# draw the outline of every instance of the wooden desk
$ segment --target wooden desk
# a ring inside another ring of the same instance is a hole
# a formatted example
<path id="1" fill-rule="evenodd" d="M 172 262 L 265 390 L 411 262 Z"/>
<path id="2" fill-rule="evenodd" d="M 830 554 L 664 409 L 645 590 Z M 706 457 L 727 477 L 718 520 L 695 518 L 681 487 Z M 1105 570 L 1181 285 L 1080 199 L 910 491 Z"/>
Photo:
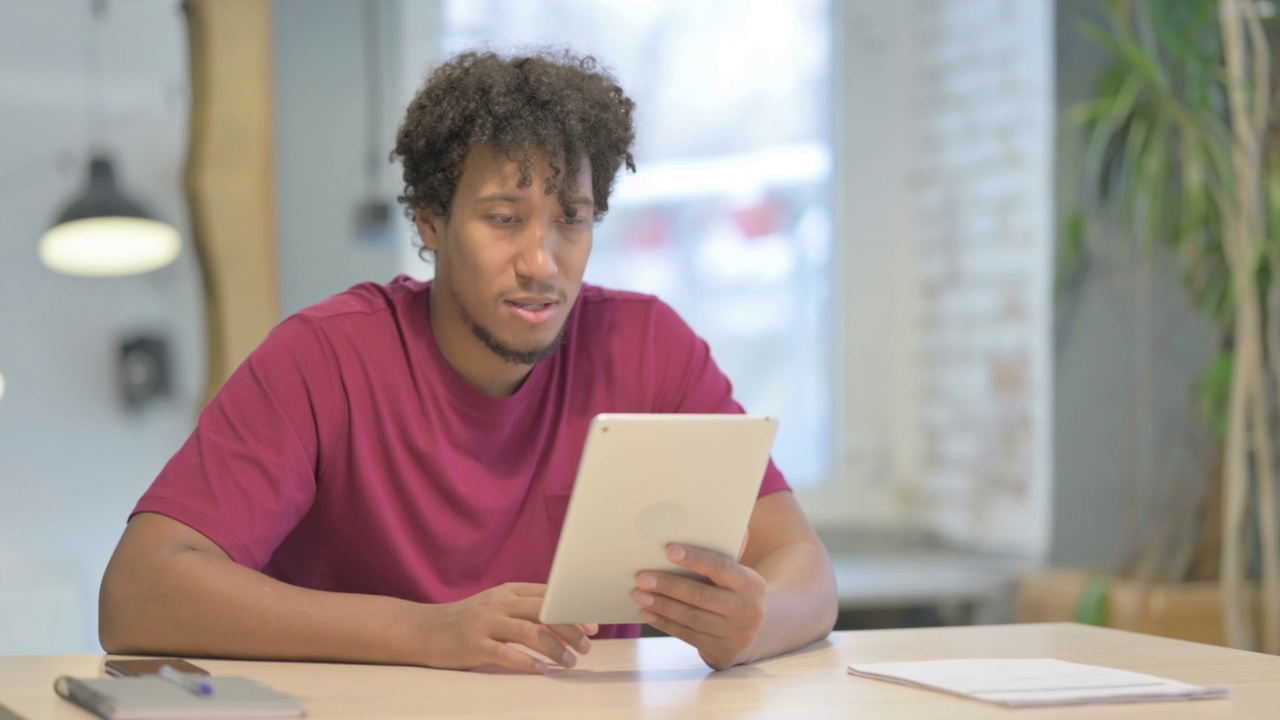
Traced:
<path id="1" fill-rule="evenodd" d="M 1057 718 L 1157 717 L 1163 720 L 1187 717 L 1280 718 L 1280 658 L 1069 623 L 842 632 L 793 654 L 719 673 L 710 672 L 687 645 L 671 638 L 601 641 L 576 669 L 539 676 L 456 672 L 398 667 L 198 660 L 214 674 L 241 674 L 255 677 L 281 690 L 305 697 L 311 718 L 539 718 L 559 720 L 565 718 L 998 718 L 1024 720 Z M 967 657 L 1052 657 L 1155 674 L 1195 684 L 1224 684 L 1233 688 L 1234 698 L 1225 700 L 1027 710 L 1010 710 L 941 694 L 847 675 L 846 663 Z M 103 656 L 0 656 L 0 702 L 31 720 L 61 718 L 85 720 L 91 716 L 53 694 L 51 684 L 59 674 L 97 676 Z"/>

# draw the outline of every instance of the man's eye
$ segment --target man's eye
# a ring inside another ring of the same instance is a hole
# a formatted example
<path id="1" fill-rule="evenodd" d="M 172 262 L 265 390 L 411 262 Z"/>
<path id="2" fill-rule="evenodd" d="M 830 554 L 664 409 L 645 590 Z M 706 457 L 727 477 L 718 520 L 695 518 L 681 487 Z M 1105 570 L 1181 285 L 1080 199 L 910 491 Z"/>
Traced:
<path id="1" fill-rule="evenodd" d="M 573 217 L 565 216 L 562 220 L 563 223 L 570 226 L 580 226 L 585 225 L 587 221 L 585 217 L 581 214 Z"/>
<path id="2" fill-rule="evenodd" d="M 491 215 L 490 218 L 494 223 L 505 225 L 514 224 L 518 221 L 515 215 Z"/>

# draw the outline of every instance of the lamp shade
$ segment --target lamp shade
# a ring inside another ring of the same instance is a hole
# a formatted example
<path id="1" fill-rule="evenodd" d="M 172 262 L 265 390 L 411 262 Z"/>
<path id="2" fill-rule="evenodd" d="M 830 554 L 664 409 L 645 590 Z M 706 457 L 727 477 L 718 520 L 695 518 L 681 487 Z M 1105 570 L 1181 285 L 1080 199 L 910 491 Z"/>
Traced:
<path id="1" fill-rule="evenodd" d="M 83 192 L 60 213 L 54 226 L 41 237 L 38 254 L 44 264 L 55 271 L 73 275 L 92 276 L 118 276 L 150 272 L 170 264 L 180 253 L 181 239 L 176 229 L 166 223 L 153 219 L 139 204 L 123 196 L 116 185 L 113 165 L 106 157 L 96 156 L 90 160 L 88 182 Z"/>

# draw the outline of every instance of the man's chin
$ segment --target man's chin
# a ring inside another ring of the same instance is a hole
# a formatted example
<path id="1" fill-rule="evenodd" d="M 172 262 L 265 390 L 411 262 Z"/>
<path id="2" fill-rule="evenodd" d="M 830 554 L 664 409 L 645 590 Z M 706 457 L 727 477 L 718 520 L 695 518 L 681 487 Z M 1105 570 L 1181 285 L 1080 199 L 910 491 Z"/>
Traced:
<path id="1" fill-rule="evenodd" d="M 475 336 L 483 342 L 490 351 L 509 364 L 522 365 L 531 365 L 554 356 L 562 343 L 565 330 L 563 325 L 551 341 L 530 347 L 524 347 L 506 342 L 498 338 L 492 333 L 479 325 L 473 324 L 472 328 Z"/>
<path id="2" fill-rule="evenodd" d="M 503 346 L 499 349 L 490 348 L 506 362 L 511 364 L 526 365 L 531 365 L 554 356 L 559 348 L 558 342 L 530 348 L 519 348 L 512 346 Z"/>

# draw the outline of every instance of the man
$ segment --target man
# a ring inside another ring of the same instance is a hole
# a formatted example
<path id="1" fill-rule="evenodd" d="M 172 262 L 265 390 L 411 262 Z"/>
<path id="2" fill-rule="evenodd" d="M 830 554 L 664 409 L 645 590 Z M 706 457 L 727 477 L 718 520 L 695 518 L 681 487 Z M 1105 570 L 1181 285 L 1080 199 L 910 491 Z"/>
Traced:
<path id="1" fill-rule="evenodd" d="M 596 637 L 635 637 L 639 626 L 541 626 L 536 617 L 589 420 L 599 412 L 742 412 L 705 344 L 665 305 L 653 297 L 582 285 L 595 221 L 604 215 L 617 170 L 632 165 L 632 102 L 594 60 L 562 54 L 510 58 L 466 53 L 437 69 L 409 107 L 393 154 L 404 162 L 405 206 L 436 265 L 434 281 L 359 285 L 285 320 L 232 376 L 201 415 L 199 426 L 140 500 L 104 576 L 100 600 L 100 637 L 108 652 L 392 663 L 462 669 L 493 665 L 545 673 L 548 660 L 570 668 Z M 824 636 L 833 626 L 836 603 L 830 560 L 771 462 L 749 525 L 748 541 L 738 559 L 694 547 L 670 546 L 670 560 L 709 579 L 706 583 L 656 571 L 640 573 L 634 595 L 646 622 L 695 646 L 708 666 L 719 669 L 775 655 Z"/>

